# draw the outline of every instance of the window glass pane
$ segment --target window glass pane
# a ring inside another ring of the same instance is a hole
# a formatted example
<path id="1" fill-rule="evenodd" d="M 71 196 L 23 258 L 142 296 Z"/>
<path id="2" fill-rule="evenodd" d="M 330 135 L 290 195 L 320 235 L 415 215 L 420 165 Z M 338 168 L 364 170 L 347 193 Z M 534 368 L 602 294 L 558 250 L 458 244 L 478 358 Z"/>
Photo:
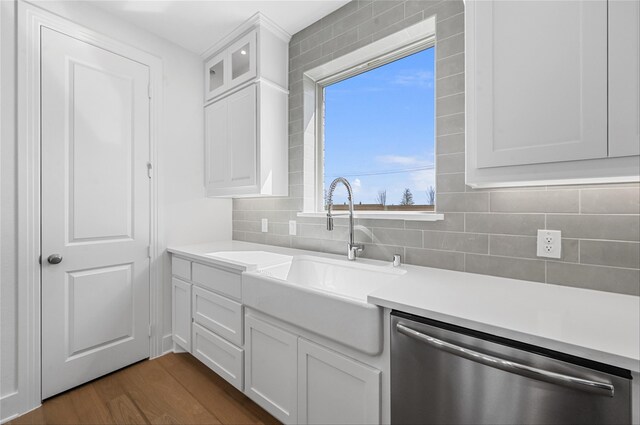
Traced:
<path id="1" fill-rule="evenodd" d="M 435 196 L 434 149 L 435 144 L 434 117 L 434 49 L 430 48 L 328 86 L 324 90 L 324 187 L 326 191 L 333 179 L 339 176 L 346 177 L 353 185 L 356 208 L 380 210 L 384 204 L 388 210 L 403 209 L 432 210 Z M 346 192 L 339 186 L 334 195 L 334 205 L 346 203 Z"/>

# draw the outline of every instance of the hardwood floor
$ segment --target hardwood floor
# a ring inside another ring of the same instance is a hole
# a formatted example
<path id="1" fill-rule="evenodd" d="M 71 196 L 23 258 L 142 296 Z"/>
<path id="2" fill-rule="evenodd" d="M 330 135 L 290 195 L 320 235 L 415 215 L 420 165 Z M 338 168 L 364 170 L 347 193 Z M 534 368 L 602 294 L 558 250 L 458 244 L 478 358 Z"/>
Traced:
<path id="1" fill-rule="evenodd" d="M 277 420 L 189 354 L 175 354 L 171 353 L 155 359 L 141 362 L 46 400 L 41 407 L 8 423 L 13 425 L 28 424 L 184 424 L 279 424 Z"/>

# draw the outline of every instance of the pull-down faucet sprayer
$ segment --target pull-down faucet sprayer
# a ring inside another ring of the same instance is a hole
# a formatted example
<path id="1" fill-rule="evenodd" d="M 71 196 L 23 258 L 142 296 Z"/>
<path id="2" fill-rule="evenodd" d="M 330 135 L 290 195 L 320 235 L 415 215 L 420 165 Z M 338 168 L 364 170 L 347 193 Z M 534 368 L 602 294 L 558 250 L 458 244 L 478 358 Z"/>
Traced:
<path id="1" fill-rule="evenodd" d="M 364 250 L 364 244 L 354 242 L 354 232 L 353 201 L 353 193 L 352 188 L 348 180 L 342 177 L 337 177 L 330 185 L 328 194 L 327 217 L 327 231 L 333 231 L 333 219 L 332 212 L 333 202 L 332 197 L 338 183 L 342 183 L 346 188 L 348 193 L 349 211 L 349 238 L 347 255 L 348 253 L 348 259 L 352 261 L 356 259 L 356 253 Z"/>

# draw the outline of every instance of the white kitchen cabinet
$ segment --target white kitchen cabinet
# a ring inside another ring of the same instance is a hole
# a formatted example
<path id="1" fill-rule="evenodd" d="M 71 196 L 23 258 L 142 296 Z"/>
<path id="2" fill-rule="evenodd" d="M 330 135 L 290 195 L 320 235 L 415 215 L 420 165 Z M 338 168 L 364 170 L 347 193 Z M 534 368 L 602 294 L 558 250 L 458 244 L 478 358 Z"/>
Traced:
<path id="1" fill-rule="evenodd" d="M 609 34 L 609 154 L 613 157 L 640 155 L 640 2 L 636 1 L 616 0 L 610 0 L 608 4 Z"/>
<path id="2" fill-rule="evenodd" d="M 199 360 L 219 375 L 241 391 L 243 390 L 243 375 L 244 351 L 214 333 L 195 323 L 192 325 L 192 354 Z"/>
<path id="3" fill-rule="evenodd" d="M 175 277 L 172 280 L 172 327 L 173 331 L 172 336 L 173 341 L 187 351 L 191 351 L 191 284 Z"/>
<path id="4" fill-rule="evenodd" d="M 291 36 L 285 31 L 267 18 L 257 13 L 235 30 L 209 49 L 205 55 L 209 57 L 204 65 L 205 101 L 210 101 L 251 80 L 256 79 L 266 80 L 273 84 L 283 88 L 288 87 L 288 46 Z"/>
<path id="5" fill-rule="evenodd" d="M 205 65 L 205 76 L 206 100 L 212 99 L 244 82 L 256 77 L 256 40 L 257 32 L 255 29 L 238 40 L 232 45 L 207 61 Z"/>
<path id="6" fill-rule="evenodd" d="M 288 196 L 288 155 L 287 116 L 288 94 L 277 87 L 262 82 L 250 85 L 205 107 L 205 147 L 207 196 Z"/>
<path id="7" fill-rule="evenodd" d="M 196 286 L 192 290 L 192 314 L 194 322 L 204 327 L 238 346 L 242 346 L 242 335 L 243 309 L 241 304 L 232 300 Z"/>
<path id="8" fill-rule="evenodd" d="M 372 368 L 338 353 L 299 337 L 298 344 L 298 424 L 380 424 L 380 371 Z"/>
<path id="9" fill-rule="evenodd" d="M 245 366 L 245 394 L 283 423 L 288 424 L 297 423 L 297 336 L 250 315 L 245 316 L 245 349 L 246 353 Z"/>
<path id="10" fill-rule="evenodd" d="M 211 49 L 213 54 L 205 64 L 205 102 L 213 101 L 205 105 L 205 159 L 207 196 L 213 197 L 274 196 L 288 196 L 288 44 L 290 36 L 270 21 L 258 14 Z"/>
<path id="11" fill-rule="evenodd" d="M 634 6 L 613 5 L 605 0 L 581 1 L 566 0 L 549 2 L 495 1 L 468 1 L 465 6 L 466 122 L 466 179 L 469 186 L 480 187 L 637 180 L 639 171 L 637 127 L 630 129 L 638 120 L 637 115 L 631 120 L 629 108 L 637 105 L 638 74 L 629 68 L 637 54 L 637 31 L 628 17 L 616 19 L 620 28 L 613 30 L 608 20 L 608 8 L 618 9 L 621 15 Z M 613 65 L 618 69 L 620 94 L 612 97 L 608 88 Z M 612 106 L 626 124 L 613 128 L 609 116 Z M 612 32 L 625 39 L 614 50 L 608 40 L 608 27 L 610 37 Z M 609 52 L 618 50 L 619 64 L 611 63 L 608 70 Z M 635 129 L 635 143 L 630 135 L 611 137 L 616 132 L 632 133 Z M 623 93 L 630 85 L 634 87 L 633 94 Z M 625 40 L 633 33 L 636 41 Z"/>

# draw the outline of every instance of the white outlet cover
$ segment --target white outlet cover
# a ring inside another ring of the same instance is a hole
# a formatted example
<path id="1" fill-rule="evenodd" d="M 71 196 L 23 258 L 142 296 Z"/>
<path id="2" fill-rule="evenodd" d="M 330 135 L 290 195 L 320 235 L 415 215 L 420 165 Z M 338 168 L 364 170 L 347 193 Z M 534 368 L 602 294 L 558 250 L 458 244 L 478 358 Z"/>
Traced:
<path id="1" fill-rule="evenodd" d="M 290 220 L 289 223 L 289 235 L 295 236 L 297 234 L 297 230 L 296 221 L 294 220 Z"/>
<path id="2" fill-rule="evenodd" d="M 266 218 L 262 218 L 261 223 L 261 231 L 264 232 L 268 232 L 268 219 Z"/>
<path id="3" fill-rule="evenodd" d="M 561 246 L 562 242 L 561 237 L 561 231 L 555 230 L 538 230 L 537 239 L 537 257 L 553 258 L 557 259 L 561 258 Z"/>

